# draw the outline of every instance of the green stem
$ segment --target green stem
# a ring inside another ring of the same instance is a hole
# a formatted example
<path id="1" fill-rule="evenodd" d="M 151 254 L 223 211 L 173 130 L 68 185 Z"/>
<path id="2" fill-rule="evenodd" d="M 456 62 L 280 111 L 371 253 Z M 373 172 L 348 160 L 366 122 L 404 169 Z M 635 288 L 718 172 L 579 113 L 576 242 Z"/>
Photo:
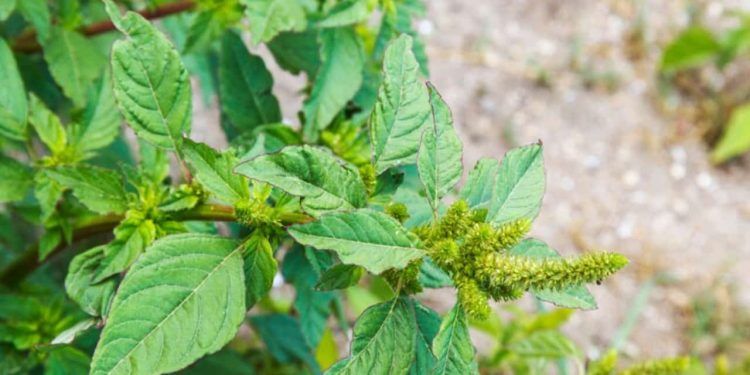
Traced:
<path id="1" fill-rule="evenodd" d="M 70 244 L 62 243 L 52 250 L 47 259 L 64 250 L 71 244 L 96 236 L 109 233 L 124 219 L 124 215 L 110 214 L 81 221 L 75 226 Z M 40 266 L 44 262 L 39 260 L 39 244 L 31 246 L 0 271 L 0 285 L 16 285 Z M 210 204 L 206 204 L 175 215 L 169 219 L 180 221 L 217 221 L 232 222 L 236 221 L 234 208 L 230 206 Z M 283 225 L 287 225 L 310 222 L 313 218 L 301 213 L 284 213 L 280 218 Z"/>

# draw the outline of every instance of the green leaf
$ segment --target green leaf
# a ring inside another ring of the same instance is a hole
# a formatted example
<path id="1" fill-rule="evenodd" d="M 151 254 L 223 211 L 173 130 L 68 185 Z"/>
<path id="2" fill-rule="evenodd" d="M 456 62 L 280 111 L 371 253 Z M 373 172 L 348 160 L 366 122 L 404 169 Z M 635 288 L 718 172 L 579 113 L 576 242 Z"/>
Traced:
<path id="1" fill-rule="evenodd" d="M 452 279 L 428 257 L 423 260 L 423 261 L 420 267 L 419 280 L 420 284 L 427 288 L 440 288 L 453 286 Z"/>
<path id="2" fill-rule="evenodd" d="M 97 167 L 80 165 L 76 167 L 59 167 L 47 170 L 48 176 L 66 188 L 72 189 L 74 195 L 88 208 L 98 213 L 123 213 L 127 208 L 127 200 L 126 195 L 121 177 L 115 171 Z"/>
<path id="3" fill-rule="evenodd" d="M 300 328 L 306 341 L 311 348 L 317 347 L 327 326 L 327 320 L 331 313 L 331 302 L 337 297 L 336 293 L 316 291 L 313 287 L 319 276 L 320 269 L 327 268 L 331 260 L 327 253 L 315 251 L 309 248 L 305 249 L 301 246 L 295 246 L 287 254 L 284 259 L 282 273 L 284 279 L 294 285 L 296 292 L 294 307 L 299 315 Z"/>
<path id="4" fill-rule="evenodd" d="M 425 12 L 424 5 L 416 1 L 411 1 L 407 2 L 397 2 L 395 7 L 386 10 L 382 18 L 380 27 L 375 44 L 373 54 L 376 59 L 381 59 L 388 43 L 403 33 L 413 38 L 412 52 L 419 64 L 421 74 L 427 78 L 429 75 L 428 63 L 425 45 L 412 25 L 413 19 L 418 17 L 423 18 Z"/>
<path id="5" fill-rule="evenodd" d="M 289 363 L 295 360 L 299 360 L 308 365 L 315 373 L 319 373 L 320 371 L 310 348 L 305 341 L 298 322 L 290 316 L 282 314 L 270 314 L 266 315 L 258 315 L 250 317 L 250 322 L 258 333 L 273 357 L 277 360 L 283 363 Z"/>
<path id="6" fill-rule="evenodd" d="M 94 283 L 99 283 L 111 276 L 122 272 L 132 265 L 138 257 L 145 249 L 156 238 L 156 228 L 152 220 L 147 220 L 134 223 L 126 220 L 116 227 L 114 231 L 115 235 L 115 240 L 104 249 L 104 256 L 94 278 Z"/>
<path id="7" fill-rule="evenodd" d="M 68 295 L 88 314 L 92 316 L 106 316 L 115 291 L 115 281 L 111 279 L 95 284 L 93 281 L 97 268 L 104 257 L 104 250 L 108 245 L 102 245 L 86 251 L 74 257 L 70 264 L 67 275 L 65 279 L 65 289 Z"/>
<path id="8" fill-rule="evenodd" d="M 551 359 L 557 359 L 569 357 L 575 357 L 580 354 L 574 343 L 567 338 L 561 333 L 557 331 L 549 330 L 551 331 L 542 331 L 533 333 L 527 337 L 510 345 L 510 350 L 518 355 L 525 357 L 537 357 Z"/>
<path id="9" fill-rule="evenodd" d="M 318 221 L 306 224 L 293 226 L 288 229 L 289 234 L 302 244 L 321 249 L 333 250 L 337 253 L 343 263 L 363 266 L 372 273 L 378 274 L 388 269 L 394 268 L 399 269 L 404 267 L 411 261 L 422 257 L 425 253 L 416 247 L 413 238 L 396 220 L 382 213 L 368 209 L 362 209 L 349 212 L 333 213 L 322 216 Z"/>
<path id="10" fill-rule="evenodd" d="M 47 108 L 43 102 L 31 93 L 29 103 L 29 111 L 30 113 L 29 122 L 33 127 L 42 142 L 51 150 L 53 154 L 59 154 L 63 152 L 67 144 L 67 135 L 61 121 L 57 115 Z"/>
<path id="11" fill-rule="evenodd" d="M 44 367 L 45 367 L 44 375 L 87 375 L 89 372 L 89 367 L 90 359 L 87 354 L 71 346 L 63 346 L 52 350 L 49 354 Z"/>
<path id="12" fill-rule="evenodd" d="M 228 349 L 224 349 L 216 353 L 205 357 L 194 364 L 179 372 L 180 375 L 254 375 L 256 373 L 251 363 L 245 358 L 235 351 Z"/>
<path id="13" fill-rule="evenodd" d="M 472 171 L 470 172 L 467 180 L 460 192 L 459 197 L 467 202 L 473 208 L 479 209 L 480 208 L 488 209 L 491 203 L 493 192 L 495 188 L 496 182 L 500 169 L 500 165 L 497 160 L 489 158 L 483 158 L 478 161 Z"/>
<path id="14" fill-rule="evenodd" d="M 121 112 L 138 136 L 159 147 L 170 149 L 178 149 L 184 134 L 189 134 L 192 114 L 191 88 L 187 72 L 180 60 L 179 55 L 167 38 L 150 23 L 137 13 L 128 12 L 122 18 L 113 3 L 107 1 L 107 9 L 117 28 L 126 35 L 127 39 L 120 39 L 113 44 L 111 58 L 115 97 Z"/>
<path id="15" fill-rule="evenodd" d="M 19 201 L 24 198 L 31 187 L 33 183 L 33 171 L 24 164 L 4 155 L 0 154 L 0 181 L 3 181 L 0 185 L 0 203 Z"/>
<path id="16" fill-rule="evenodd" d="M 277 272 L 277 262 L 274 257 L 273 250 L 267 238 L 261 235 L 255 234 L 247 243 L 243 252 L 244 263 L 243 268 L 245 276 L 246 294 L 246 309 L 248 310 L 256 303 L 268 293 L 273 285 L 273 280 Z"/>
<path id="17" fill-rule="evenodd" d="M 183 152 L 185 160 L 188 164 L 196 180 L 219 200 L 232 204 L 250 197 L 250 192 L 247 179 L 237 174 L 233 173 L 232 167 L 236 164 L 236 159 L 231 152 L 225 152 L 221 153 L 204 144 L 194 142 L 186 138 L 183 145 Z"/>
<path id="18" fill-rule="evenodd" d="M 279 123 L 282 119 L 278 101 L 272 92 L 273 78 L 260 57 L 249 53 L 240 36 L 233 32 L 226 32 L 222 40 L 222 50 L 219 68 L 219 78 L 222 110 L 236 127 L 239 134 L 264 124 Z"/>
<path id="19" fill-rule="evenodd" d="M 415 356 L 415 350 L 417 337 L 417 327 L 412 310 L 411 302 L 403 298 L 398 298 L 393 300 L 370 307 L 358 318 L 354 330 L 350 356 L 340 361 L 330 368 L 326 373 L 330 375 L 347 374 L 407 374 L 412 366 Z"/>
<path id="20" fill-rule="evenodd" d="M 30 24 L 32 24 L 37 34 L 37 40 L 41 42 L 46 40 L 49 35 L 51 24 L 51 17 L 47 2 L 46 0 L 17 0 L 17 9 Z"/>
<path id="21" fill-rule="evenodd" d="M 50 72 L 54 79 L 61 87 L 66 96 L 72 100 L 75 106 L 80 108 L 85 107 L 89 90 L 94 80 L 100 76 L 106 63 L 106 59 L 91 42 L 78 32 L 67 30 L 56 25 L 51 30 L 49 38 L 43 43 L 44 49 L 44 57 L 49 67 Z"/>
<path id="22" fill-rule="evenodd" d="M 505 156 L 501 164 L 499 173 L 496 181 L 492 199 L 487 217 L 488 221 L 499 225 L 514 220 L 525 218 L 532 220 L 536 217 L 540 209 L 545 188 L 545 176 L 542 155 L 542 144 L 538 143 L 510 150 Z"/>
<path id="23" fill-rule="evenodd" d="M 362 43 L 352 28 L 333 28 L 320 31 L 321 48 L 320 52 L 321 64 L 315 78 L 310 95 L 303 105 L 305 120 L 304 130 L 307 137 L 311 139 L 317 139 L 318 132 L 326 128 L 336 116 L 354 96 L 361 86 L 363 77 L 364 54 Z"/>
<path id="24" fill-rule="evenodd" d="M 268 42 L 281 32 L 288 31 L 301 31 L 305 29 L 306 25 L 306 19 L 304 10 L 298 0 L 242 0 L 246 7 L 246 13 L 250 26 L 250 31 L 253 45 L 262 42 Z"/>
<path id="25" fill-rule="evenodd" d="M 734 109 L 721 137 L 719 141 L 711 153 L 711 160 L 715 163 L 722 163 L 732 158 L 740 155 L 750 150 L 750 104 L 746 104 Z"/>
<path id="26" fill-rule="evenodd" d="M 111 307 L 110 314 L 93 357 L 91 374 L 151 374 L 171 372 L 181 369 L 203 356 L 217 351 L 233 338 L 245 315 L 243 265 L 241 249 L 234 240 L 203 234 L 182 234 L 167 237 L 154 243 L 131 269 L 121 283 Z"/>
<path id="27" fill-rule="evenodd" d="M 436 360 L 431 348 L 433 341 L 439 330 L 441 323 L 440 317 L 435 311 L 415 300 L 412 300 L 413 309 L 417 328 L 416 335 L 415 359 L 409 373 L 413 375 L 429 374 L 434 367 Z"/>
<path id="28" fill-rule="evenodd" d="M 0 1 L 0 21 L 5 21 L 10 15 L 14 10 L 16 6 L 16 0 L 2 0 L 4 1 Z"/>
<path id="29" fill-rule="evenodd" d="M 90 154 L 94 151 L 104 148 L 111 144 L 119 134 L 121 119 L 119 115 L 115 101 L 110 74 L 105 73 L 94 89 L 89 91 L 89 99 L 80 125 L 76 125 L 73 129 L 72 136 L 72 142 L 77 151 L 85 155 Z"/>
<path id="30" fill-rule="evenodd" d="M 284 32 L 279 34 L 272 40 L 267 45 L 279 66 L 295 75 L 304 72 L 307 74 L 308 79 L 312 80 L 319 68 L 320 64 L 318 32 L 314 29 L 309 29 L 299 33 L 291 32 Z"/>
<path id="31" fill-rule="evenodd" d="M 34 177 L 35 186 L 34 189 L 34 195 L 39 203 L 42 216 L 42 220 L 46 220 L 54 212 L 58 201 L 61 197 L 65 189 L 57 182 L 50 178 L 46 170 L 40 170 Z"/>
<path id="32" fill-rule="evenodd" d="M 433 341 L 433 352 L 437 359 L 431 374 L 478 374 L 478 366 L 475 359 L 475 350 L 473 346 L 469 335 L 468 324 L 465 314 L 459 303 L 454 306 L 454 307 L 443 320 L 440 326 L 440 329 Z"/>
<path id="33" fill-rule="evenodd" d="M 370 13 L 367 6 L 367 2 L 363 0 L 346 0 L 336 4 L 329 9 L 324 17 L 317 25 L 317 26 L 321 28 L 338 27 L 345 26 L 365 21 L 369 17 Z"/>
<path id="34" fill-rule="evenodd" d="M 198 12 L 193 17 L 188 28 L 186 38 L 182 51 L 183 55 L 199 52 L 205 52 L 215 40 L 219 38 L 226 29 L 228 20 L 224 18 L 230 15 L 224 14 L 225 10 L 221 9 L 208 9 Z M 233 2 L 226 2 L 228 4 Z"/>
<path id="35" fill-rule="evenodd" d="M 684 31 L 664 49 L 659 69 L 663 72 L 669 73 L 684 69 L 695 67 L 703 64 L 716 57 L 720 50 L 720 44 L 708 29 L 698 26 L 689 28 Z"/>
<path id="36" fill-rule="evenodd" d="M 462 160 L 462 144 L 455 131 L 450 110 L 434 87 L 428 83 L 431 112 L 430 120 L 424 132 L 418 154 L 417 161 L 419 176 L 424 186 L 428 200 L 436 218 L 440 201 L 461 178 L 463 169 Z"/>
<path id="37" fill-rule="evenodd" d="M 361 266 L 342 264 L 337 264 L 323 273 L 315 286 L 317 290 L 327 291 L 339 289 L 344 289 L 357 284 L 360 279 L 364 274 L 364 270 Z"/>
<path id="38" fill-rule="evenodd" d="M 236 172 L 255 180 L 268 183 L 290 194 L 303 197 L 303 208 L 312 215 L 320 215 L 326 211 L 341 210 L 364 207 L 366 203 L 366 189 L 356 169 L 347 163 L 338 159 L 327 150 L 308 146 L 291 146 L 285 148 L 278 153 L 261 156 L 240 164 L 234 168 Z"/>
<path id="39" fill-rule="evenodd" d="M 391 167 L 403 164 L 413 163 L 419 147 L 423 130 L 430 119 L 430 105 L 427 91 L 419 78 L 419 66 L 412 52 L 412 38 L 406 35 L 402 35 L 389 45 L 386 50 L 383 65 L 383 80 L 378 93 L 378 100 L 370 118 L 370 134 L 373 159 L 378 174 Z"/>
<path id="40" fill-rule="evenodd" d="M 533 290 L 532 294 L 540 299 L 562 307 L 582 309 L 588 310 L 598 308 L 594 298 L 584 285 L 574 286 L 557 291 L 545 290 Z M 543 242 L 535 239 L 526 239 L 521 242 L 508 251 L 512 255 L 527 256 L 537 260 L 550 259 L 557 259 L 562 257 L 556 251 Z"/>
<path id="41" fill-rule="evenodd" d="M 56 345 L 69 344 L 73 343 L 75 339 L 86 333 L 90 329 L 96 326 L 97 320 L 93 318 L 87 318 L 87 319 L 80 321 L 72 326 L 59 333 L 50 343 L 52 345 Z"/>
<path id="42" fill-rule="evenodd" d="M 0 39 L 0 64 L 3 68 L 0 71 L 0 85 L 3 89 L 0 92 L 0 136 L 6 137 L 10 139 L 21 141 L 27 139 L 26 128 L 28 108 L 26 91 L 14 57 L 12 52 L 4 40 Z"/>

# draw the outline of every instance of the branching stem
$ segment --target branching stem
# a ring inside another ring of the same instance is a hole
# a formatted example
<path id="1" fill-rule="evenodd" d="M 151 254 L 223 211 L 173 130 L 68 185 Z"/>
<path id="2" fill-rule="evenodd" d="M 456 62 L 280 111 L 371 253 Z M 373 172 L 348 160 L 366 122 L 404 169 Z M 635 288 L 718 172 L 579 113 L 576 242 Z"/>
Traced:
<path id="1" fill-rule="evenodd" d="M 183 0 L 161 5 L 152 9 L 148 9 L 137 12 L 147 19 L 156 19 L 165 17 L 174 14 L 190 10 L 195 7 L 195 2 L 191 0 Z M 13 45 L 13 50 L 17 52 L 26 53 L 33 53 L 41 51 L 41 46 L 37 40 L 37 34 L 36 30 L 31 29 L 18 37 Z M 108 32 L 114 30 L 115 26 L 111 21 L 107 20 L 81 27 L 79 31 L 86 36 L 92 36 Z"/>
<path id="2" fill-rule="evenodd" d="M 26 250 L 0 271 L 0 285 L 15 285 L 37 269 L 44 262 L 39 260 L 39 245 L 35 244 Z M 84 220 L 77 224 L 73 232 L 71 244 L 103 234 L 109 233 L 124 219 L 124 215 L 112 214 Z M 233 207 L 229 206 L 212 204 L 206 204 L 170 217 L 170 219 L 180 221 L 217 221 L 232 222 L 237 221 Z M 310 222 L 312 218 L 302 213 L 283 213 L 280 218 L 283 225 L 287 225 Z M 50 259 L 56 254 L 67 248 L 69 244 L 61 243 L 52 251 L 46 259 Z"/>

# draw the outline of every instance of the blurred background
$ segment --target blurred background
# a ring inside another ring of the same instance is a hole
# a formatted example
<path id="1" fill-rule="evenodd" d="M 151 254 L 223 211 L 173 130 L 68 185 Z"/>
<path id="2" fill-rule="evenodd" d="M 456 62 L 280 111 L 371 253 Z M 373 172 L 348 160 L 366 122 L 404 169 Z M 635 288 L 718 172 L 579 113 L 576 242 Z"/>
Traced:
<path id="1" fill-rule="evenodd" d="M 531 232 L 566 255 L 603 248 L 628 255 L 632 264 L 601 286 L 591 288 L 600 309 L 576 313 L 562 328 L 591 357 L 599 357 L 601 348 L 618 347 L 626 356 L 644 358 L 691 354 L 708 357 L 722 352 L 742 356 L 750 352 L 750 236 L 750 156 L 729 157 L 714 152 L 717 142 L 730 150 L 750 138 L 750 113 L 727 139 L 720 141 L 735 110 L 750 99 L 750 61 L 744 48 L 750 47 L 750 25 L 730 61 L 718 67 L 705 38 L 695 37 L 697 27 L 719 44 L 740 34 L 750 8 L 747 0 L 698 1 L 674 0 L 533 1 L 513 0 L 491 1 L 428 0 L 426 16 L 414 26 L 426 41 L 432 80 L 454 112 L 455 121 L 465 145 L 465 172 L 481 157 L 500 157 L 509 148 L 540 140 L 544 141 L 548 183 L 542 211 Z M 259 52 L 277 77 L 274 88 L 289 123 L 295 124 L 305 79 L 286 74 L 262 48 Z M 221 132 L 208 130 L 203 124 L 219 124 L 217 103 L 196 99 L 195 137 L 214 146 L 227 145 Z M 452 305 L 451 292 L 429 292 L 428 301 L 442 313 Z M 487 340 L 477 331 L 475 340 L 481 353 Z M 532 312 L 536 307 L 530 300 L 525 303 Z M 679 42 L 688 30 L 687 41 Z"/>

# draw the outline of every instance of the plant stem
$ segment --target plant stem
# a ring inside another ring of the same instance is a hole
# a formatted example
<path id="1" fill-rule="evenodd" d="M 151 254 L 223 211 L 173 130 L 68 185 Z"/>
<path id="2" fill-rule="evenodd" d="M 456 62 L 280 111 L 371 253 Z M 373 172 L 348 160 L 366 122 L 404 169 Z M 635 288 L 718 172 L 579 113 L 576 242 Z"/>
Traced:
<path id="1" fill-rule="evenodd" d="M 189 10 L 195 7 L 195 2 L 191 0 L 181 0 L 159 6 L 152 9 L 148 9 L 137 12 L 147 19 L 156 19 Z M 37 31 L 32 29 L 22 34 L 18 37 L 13 45 L 13 50 L 17 52 L 28 53 L 33 53 L 41 51 L 41 46 L 37 40 Z M 107 20 L 81 27 L 79 31 L 86 36 L 92 36 L 108 32 L 114 30 L 115 26 L 111 21 Z"/>
<path id="2" fill-rule="evenodd" d="M 44 262 L 39 260 L 39 245 L 35 244 L 26 250 L 0 271 L 0 285 L 15 285 L 39 267 Z M 224 221 L 229 222 L 236 221 L 234 208 L 230 206 L 211 204 L 206 204 L 175 215 L 169 219 L 180 221 Z M 124 219 L 123 215 L 112 214 L 98 217 L 80 222 L 76 226 L 73 232 L 71 244 L 89 238 L 110 232 Z M 283 225 L 289 225 L 310 222 L 312 218 L 302 213 L 284 213 L 280 218 Z M 61 243 L 48 255 L 47 260 L 67 248 L 69 244 Z"/>

